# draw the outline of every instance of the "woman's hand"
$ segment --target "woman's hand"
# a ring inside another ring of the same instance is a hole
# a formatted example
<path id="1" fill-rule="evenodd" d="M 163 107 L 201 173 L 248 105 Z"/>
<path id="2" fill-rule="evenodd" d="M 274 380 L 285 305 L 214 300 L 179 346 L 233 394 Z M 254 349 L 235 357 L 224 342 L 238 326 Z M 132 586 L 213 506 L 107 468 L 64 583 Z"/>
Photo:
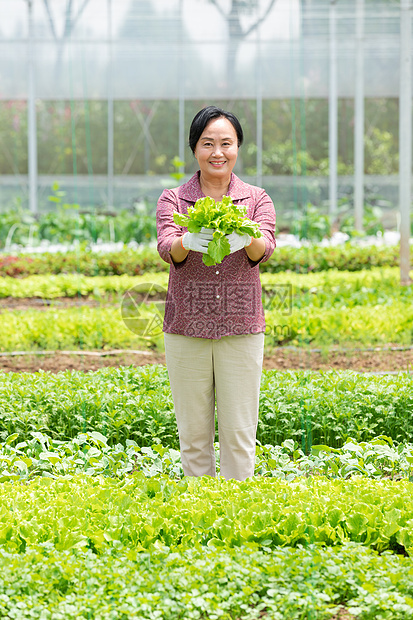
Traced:
<path id="1" fill-rule="evenodd" d="M 230 246 L 230 253 L 236 252 L 245 247 L 250 245 L 252 241 L 252 237 L 250 235 L 246 234 L 241 235 L 241 234 L 234 232 L 230 234 L 224 235 L 229 242 Z"/>
<path id="2" fill-rule="evenodd" d="M 206 253 L 208 252 L 208 245 L 210 241 L 212 241 L 214 230 L 212 229 L 208 229 L 203 227 L 199 233 L 192 233 L 188 232 L 183 235 L 182 240 L 182 247 L 187 250 L 191 250 Z"/>

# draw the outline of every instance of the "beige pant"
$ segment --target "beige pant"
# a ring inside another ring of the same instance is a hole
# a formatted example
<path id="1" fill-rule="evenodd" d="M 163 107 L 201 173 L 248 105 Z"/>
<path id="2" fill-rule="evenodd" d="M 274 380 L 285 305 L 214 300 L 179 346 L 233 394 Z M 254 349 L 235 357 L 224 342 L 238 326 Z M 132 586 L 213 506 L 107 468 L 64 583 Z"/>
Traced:
<path id="1" fill-rule="evenodd" d="M 184 474 L 189 476 L 216 475 L 215 457 L 213 444 L 215 436 L 215 393 L 216 397 L 220 451 L 220 472 L 223 477 L 244 480 L 254 474 L 256 435 L 258 415 L 260 383 L 263 359 L 264 333 L 230 336 L 218 340 L 188 337 L 176 334 L 164 333 L 166 361 L 177 421 Z"/>

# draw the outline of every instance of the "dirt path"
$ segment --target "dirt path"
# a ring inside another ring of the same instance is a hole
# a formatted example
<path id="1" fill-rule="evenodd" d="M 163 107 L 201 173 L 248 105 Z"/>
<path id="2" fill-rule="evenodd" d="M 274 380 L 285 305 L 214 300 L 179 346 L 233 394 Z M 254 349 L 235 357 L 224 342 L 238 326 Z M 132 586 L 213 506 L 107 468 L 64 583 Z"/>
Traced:
<path id="1" fill-rule="evenodd" d="M 295 351 L 287 349 L 278 349 L 271 355 L 265 356 L 263 365 L 264 369 L 276 369 L 280 370 L 297 369 L 325 370 L 336 369 L 351 369 L 362 372 L 381 372 L 388 371 L 395 372 L 408 370 L 413 371 L 413 350 L 366 351 L 360 352 L 341 352 L 331 351 L 327 353 L 323 353 L 316 351 Z M 87 352 L 80 354 L 70 354 L 56 353 L 41 355 L 0 355 L 0 370 L 7 372 L 35 372 L 39 370 L 54 372 L 67 370 L 94 371 L 103 367 L 111 367 L 123 365 L 141 365 L 158 363 L 165 364 L 165 357 L 163 353 L 147 352 L 117 352 L 103 355 L 99 352 Z"/>

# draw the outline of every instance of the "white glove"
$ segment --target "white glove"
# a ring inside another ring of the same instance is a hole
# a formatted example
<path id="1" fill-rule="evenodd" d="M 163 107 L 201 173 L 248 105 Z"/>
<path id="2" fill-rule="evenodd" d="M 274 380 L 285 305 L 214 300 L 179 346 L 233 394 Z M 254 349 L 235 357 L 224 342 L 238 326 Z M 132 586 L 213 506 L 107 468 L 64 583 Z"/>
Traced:
<path id="1" fill-rule="evenodd" d="M 230 234 L 225 235 L 228 240 L 230 244 L 230 252 L 231 254 L 251 244 L 252 240 L 251 236 L 247 234 L 241 234 L 234 232 Z"/>
<path id="2" fill-rule="evenodd" d="M 214 229 L 208 229 L 203 227 L 199 233 L 193 233 L 187 232 L 183 235 L 182 240 L 182 246 L 186 249 L 204 253 L 208 253 L 208 244 L 213 238 Z"/>

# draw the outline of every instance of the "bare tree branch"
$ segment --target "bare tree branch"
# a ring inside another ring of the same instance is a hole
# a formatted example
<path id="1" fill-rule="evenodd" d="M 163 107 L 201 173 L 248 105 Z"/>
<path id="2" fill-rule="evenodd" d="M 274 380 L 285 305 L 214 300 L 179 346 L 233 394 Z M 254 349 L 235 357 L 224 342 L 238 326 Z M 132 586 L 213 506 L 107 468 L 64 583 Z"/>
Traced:
<path id="1" fill-rule="evenodd" d="M 48 15 L 50 27 L 54 38 L 57 40 L 57 35 L 55 27 L 48 0 L 44 0 L 45 7 Z"/>
<path id="2" fill-rule="evenodd" d="M 74 28 L 77 22 L 83 13 L 85 9 L 89 2 L 89 0 L 84 0 L 76 15 L 72 18 L 72 14 L 73 0 L 67 0 L 65 15 L 65 23 L 64 30 L 63 34 L 61 38 L 62 41 L 70 36 L 71 32 Z M 50 27 L 54 38 L 57 40 L 58 38 L 52 14 L 50 9 L 49 0 L 44 0 L 44 4 L 48 15 Z"/>
<path id="3" fill-rule="evenodd" d="M 72 29 L 76 24 L 77 22 L 80 18 L 85 9 L 89 2 L 89 0 L 84 0 L 84 1 L 77 14 L 74 18 L 72 22 Z"/>
<path id="4" fill-rule="evenodd" d="M 213 4 L 217 9 L 221 15 L 222 16 L 226 19 L 227 19 L 227 15 L 226 14 L 223 10 L 221 6 L 218 4 L 217 0 L 210 0 L 211 4 Z"/>
<path id="5" fill-rule="evenodd" d="M 230 12 L 227 18 L 229 34 L 231 39 L 243 38 L 244 34 L 242 30 L 239 10 L 241 5 L 238 0 L 232 0 Z"/>
<path id="6" fill-rule="evenodd" d="M 271 0 L 270 4 L 268 5 L 267 9 L 262 17 L 245 32 L 243 33 L 243 37 L 247 37 L 250 33 L 257 29 L 260 24 L 265 20 L 271 11 L 275 4 L 276 0 Z"/>
<path id="7" fill-rule="evenodd" d="M 70 36 L 71 28 L 71 20 L 72 6 L 73 0 L 67 0 L 66 11 L 65 21 L 64 32 L 62 38 L 63 40 L 69 36 Z"/>
<path id="8" fill-rule="evenodd" d="M 220 15 L 226 19 L 226 21 L 233 22 L 233 17 L 231 16 L 237 15 L 237 27 L 233 29 L 233 35 L 243 38 L 247 37 L 250 33 L 257 29 L 260 24 L 265 20 L 273 8 L 277 0 L 271 0 L 265 12 L 262 17 L 257 20 L 249 29 L 244 32 L 241 30 L 238 15 L 238 11 L 236 8 L 237 1 L 233 0 L 230 13 L 226 14 L 216 0 L 209 0 L 210 3 L 219 11 Z M 231 23 L 229 25 L 231 28 Z"/>

